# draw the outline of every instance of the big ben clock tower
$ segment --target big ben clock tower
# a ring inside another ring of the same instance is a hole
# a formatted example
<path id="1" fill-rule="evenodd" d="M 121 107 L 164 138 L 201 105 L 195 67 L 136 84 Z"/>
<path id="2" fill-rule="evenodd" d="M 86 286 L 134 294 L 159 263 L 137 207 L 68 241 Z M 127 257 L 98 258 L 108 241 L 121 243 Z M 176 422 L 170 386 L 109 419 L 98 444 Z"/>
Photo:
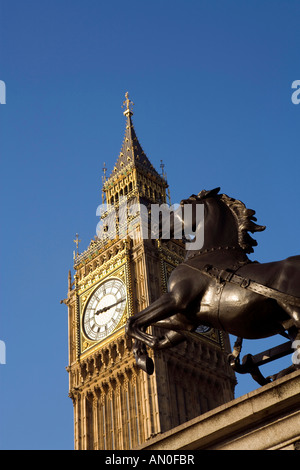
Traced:
<path id="1" fill-rule="evenodd" d="M 215 330 L 200 330 L 189 335 L 186 343 L 167 350 L 150 352 L 155 365 L 154 373 L 150 376 L 136 366 L 132 348 L 132 340 L 125 335 L 125 324 L 128 318 L 145 308 L 165 291 L 169 274 L 183 259 L 185 250 L 181 240 L 153 240 L 143 237 L 142 231 L 141 214 L 129 209 L 138 205 L 146 207 L 149 214 L 151 204 L 166 203 L 168 187 L 165 175 L 157 172 L 145 154 L 137 138 L 132 121 L 132 104 L 126 92 L 125 109 L 126 129 L 121 151 L 111 174 L 108 178 L 104 177 L 102 191 L 106 209 L 99 222 L 109 220 L 110 212 L 114 217 L 117 228 L 114 238 L 106 230 L 105 222 L 101 231 L 84 252 L 74 256 L 74 283 L 69 272 L 68 298 L 64 302 L 68 305 L 69 355 L 69 394 L 74 404 L 74 430 L 75 450 L 102 450 L 135 449 L 151 437 L 168 430 L 217 406 L 233 399 L 235 379 L 226 359 L 229 349 L 228 335 Z M 121 217 L 122 206 L 126 202 L 126 217 Z"/>

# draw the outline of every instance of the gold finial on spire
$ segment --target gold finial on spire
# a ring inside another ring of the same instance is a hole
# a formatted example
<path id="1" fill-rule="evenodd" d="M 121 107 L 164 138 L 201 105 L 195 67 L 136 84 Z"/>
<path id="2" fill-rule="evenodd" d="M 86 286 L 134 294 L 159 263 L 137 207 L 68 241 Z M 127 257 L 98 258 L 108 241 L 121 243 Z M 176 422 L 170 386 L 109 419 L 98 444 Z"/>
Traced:
<path id="1" fill-rule="evenodd" d="M 102 170 L 103 170 L 102 181 L 102 201 L 103 205 L 105 201 L 105 194 L 104 187 L 106 180 L 106 174 L 107 170 L 106 163 L 104 162 Z"/>
<path id="2" fill-rule="evenodd" d="M 132 106 L 135 104 L 129 99 L 129 93 L 127 92 L 126 91 L 125 96 L 126 100 L 123 103 L 122 108 L 125 107 L 127 107 L 126 108 L 123 114 L 126 116 L 128 115 L 132 115 L 133 114 L 132 110 Z"/>
<path id="3" fill-rule="evenodd" d="M 162 159 L 161 162 L 160 167 L 162 170 L 161 176 L 165 179 L 166 179 L 166 175 L 164 171 L 165 164 L 164 166 L 163 161 Z"/>
<path id="4" fill-rule="evenodd" d="M 74 240 L 73 240 L 76 245 L 76 254 L 74 250 L 73 256 L 74 260 L 77 256 L 78 258 L 78 246 L 81 241 L 80 239 L 79 241 L 79 237 L 77 232 L 76 235 L 76 236 Z"/>
<path id="5" fill-rule="evenodd" d="M 103 183 L 107 182 L 106 181 L 106 171 L 107 173 L 106 163 L 104 162 L 102 170 L 103 170 L 103 175 L 102 180 L 103 178 Z"/>
<path id="6" fill-rule="evenodd" d="M 160 167 L 162 170 L 161 176 L 162 176 L 165 181 L 167 181 L 167 175 L 164 169 L 165 167 L 164 162 L 163 164 L 163 160 L 161 160 L 161 164 Z M 170 206 L 171 204 L 171 199 L 169 186 L 167 186 L 168 196 Z"/>

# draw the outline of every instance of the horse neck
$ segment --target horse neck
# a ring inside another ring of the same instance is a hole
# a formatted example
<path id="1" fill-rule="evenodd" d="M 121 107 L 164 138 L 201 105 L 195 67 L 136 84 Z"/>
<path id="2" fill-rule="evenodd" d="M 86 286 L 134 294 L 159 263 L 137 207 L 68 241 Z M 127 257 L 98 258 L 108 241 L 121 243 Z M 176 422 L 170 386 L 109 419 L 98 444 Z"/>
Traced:
<path id="1" fill-rule="evenodd" d="M 194 251 L 190 250 L 186 252 L 185 261 L 193 261 L 193 264 L 204 267 L 205 265 L 210 264 L 218 267 L 224 269 L 236 269 L 241 266 L 245 264 L 249 263 L 249 259 L 246 254 L 242 248 L 238 247 L 239 248 L 227 246 L 229 247 L 222 247 L 203 250 L 196 250 Z"/>
<path id="2" fill-rule="evenodd" d="M 238 232 L 235 218 L 230 210 L 222 201 L 210 198 L 210 199 L 204 201 L 204 222 L 204 243 L 200 249 L 193 250 L 192 243 L 187 251 L 187 259 L 206 253 L 211 253 L 215 251 L 220 253 L 220 249 L 223 253 L 227 253 L 226 257 L 229 261 L 232 256 L 237 257 L 237 253 L 239 259 L 245 259 L 245 254 L 239 245 L 238 236 Z M 224 259 L 225 254 L 223 256 Z"/>
<path id="3" fill-rule="evenodd" d="M 240 248 L 238 240 L 238 232 L 236 220 L 228 207 L 221 201 L 217 199 L 208 199 L 205 203 L 204 226 L 204 244 L 202 250 L 209 250 L 216 248 L 232 247 L 238 249 Z"/>

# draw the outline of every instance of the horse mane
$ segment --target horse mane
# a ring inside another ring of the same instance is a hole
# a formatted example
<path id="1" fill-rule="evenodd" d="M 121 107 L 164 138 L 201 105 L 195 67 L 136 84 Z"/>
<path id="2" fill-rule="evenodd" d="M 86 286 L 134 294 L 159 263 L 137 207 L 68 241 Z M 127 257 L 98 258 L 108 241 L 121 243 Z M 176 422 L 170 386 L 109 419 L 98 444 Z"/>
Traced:
<path id="1" fill-rule="evenodd" d="M 245 253 L 253 253 L 253 246 L 257 246 L 257 241 L 250 236 L 248 232 L 253 233 L 263 231 L 267 227 L 254 223 L 258 220 L 254 216 L 256 212 L 253 210 L 246 207 L 244 203 L 239 200 L 235 199 L 224 194 L 218 194 L 220 187 L 209 191 L 203 190 L 198 194 L 198 198 L 204 199 L 210 197 L 218 197 L 231 211 L 235 218 L 237 223 L 238 235 L 238 243 Z"/>

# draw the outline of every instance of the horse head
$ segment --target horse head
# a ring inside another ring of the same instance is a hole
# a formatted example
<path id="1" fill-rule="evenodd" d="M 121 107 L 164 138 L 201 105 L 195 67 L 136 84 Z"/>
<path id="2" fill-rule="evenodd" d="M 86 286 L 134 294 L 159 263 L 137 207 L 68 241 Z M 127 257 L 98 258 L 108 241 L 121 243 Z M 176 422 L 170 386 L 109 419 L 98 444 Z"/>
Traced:
<path id="1" fill-rule="evenodd" d="M 182 220 L 184 225 L 184 231 L 186 235 L 193 226 L 196 236 L 202 229 L 204 241 L 202 248 L 195 251 L 203 251 L 227 246 L 234 247 L 240 247 L 245 253 L 249 253 L 253 252 L 253 246 L 257 246 L 257 242 L 250 236 L 248 232 L 254 233 L 265 230 L 265 226 L 256 224 L 255 211 L 251 209 L 246 208 L 245 204 L 238 200 L 230 197 L 225 194 L 219 194 L 220 188 L 216 188 L 212 190 L 203 190 L 196 195 L 191 195 L 188 199 L 182 200 L 180 204 L 183 212 Z M 195 209 L 198 205 L 202 205 L 204 209 L 202 218 L 197 218 Z M 189 213 L 193 213 L 192 218 L 185 217 L 185 212 L 189 208 Z M 189 250 L 194 250 L 191 242 Z M 191 205 L 194 210 L 190 210 Z"/>

